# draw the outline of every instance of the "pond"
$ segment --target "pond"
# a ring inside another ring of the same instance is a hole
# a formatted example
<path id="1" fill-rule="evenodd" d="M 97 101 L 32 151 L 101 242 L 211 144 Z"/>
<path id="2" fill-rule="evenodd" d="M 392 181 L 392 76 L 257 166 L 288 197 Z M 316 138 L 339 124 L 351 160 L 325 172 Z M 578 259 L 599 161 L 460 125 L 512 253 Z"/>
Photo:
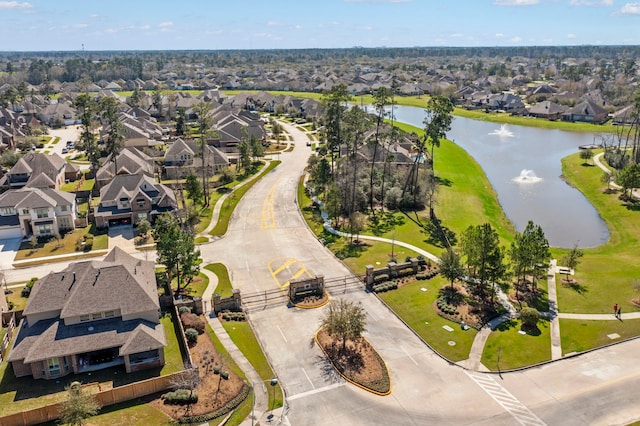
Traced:
<path id="1" fill-rule="evenodd" d="M 591 144 L 600 139 L 599 133 L 583 133 L 510 125 L 502 125 L 459 117 L 455 117 L 447 137 L 472 155 L 481 166 L 496 191 L 503 209 L 518 231 L 523 231 L 529 219 L 542 227 L 551 246 L 569 248 L 576 244 L 580 247 L 592 247 L 605 243 L 610 235 L 604 222 L 595 209 L 579 191 L 569 185 L 562 179 L 561 159 L 578 151 L 578 146 Z M 416 107 L 396 106 L 394 110 L 396 120 L 422 128 L 425 110 Z M 438 157 L 436 149 L 436 163 Z"/>

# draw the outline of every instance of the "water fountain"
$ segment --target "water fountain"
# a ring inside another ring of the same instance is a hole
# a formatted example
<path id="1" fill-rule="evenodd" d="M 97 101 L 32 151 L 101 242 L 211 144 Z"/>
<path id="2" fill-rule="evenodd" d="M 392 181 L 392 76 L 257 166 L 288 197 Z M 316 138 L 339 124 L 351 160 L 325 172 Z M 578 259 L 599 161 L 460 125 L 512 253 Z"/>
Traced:
<path id="1" fill-rule="evenodd" d="M 513 132 L 507 129 L 507 125 L 505 124 L 501 124 L 499 129 L 493 131 L 488 134 L 491 135 L 495 135 L 501 137 L 512 137 L 514 136 Z"/>
<path id="2" fill-rule="evenodd" d="M 512 180 L 518 183 L 535 183 L 539 182 L 543 179 L 537 176 L 536 176 L 533 170 L 526 169 L 522 169 L 519 175 Z"/>

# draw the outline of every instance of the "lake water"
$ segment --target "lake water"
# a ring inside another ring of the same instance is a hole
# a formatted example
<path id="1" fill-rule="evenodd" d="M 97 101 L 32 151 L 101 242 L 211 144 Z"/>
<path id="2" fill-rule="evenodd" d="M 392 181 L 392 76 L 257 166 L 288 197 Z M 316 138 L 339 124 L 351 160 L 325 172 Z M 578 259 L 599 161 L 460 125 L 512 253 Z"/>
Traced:
<path id="1" fill-rule="evenodd" d="M 503 209 L 518 231 L 523 231 L 529 219 L 542 227 L 551 246 L 569 248 L 576 244 L 580 247 L 591 247 L 606 243 L 610 232 L 595 209 L 579 191 L 565 183 L 561 177 L 561 159 L 578 151 L 579 146 L 593 143 L 599 140 L 599 133 L 578 133 L 521 126 L 505 125 L 455 117 L 447 137 L 466 150 L 480 164 L 497 193 Z M 394 111 L 396 120 L 423 128 L 424 110 L 416 107 L 395 106 Z M 438 162 L 438 151 L 436 147 L 435 161 Z"/>

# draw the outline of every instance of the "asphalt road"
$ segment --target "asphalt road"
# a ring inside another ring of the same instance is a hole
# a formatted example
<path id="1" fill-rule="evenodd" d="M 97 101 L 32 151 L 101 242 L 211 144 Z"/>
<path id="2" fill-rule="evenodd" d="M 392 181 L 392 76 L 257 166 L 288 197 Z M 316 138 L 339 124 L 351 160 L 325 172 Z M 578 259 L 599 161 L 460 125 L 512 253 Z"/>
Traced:
<path id="1" fill-rule="evenodd" d="M 281 422 L 293 425 L 417 425 L 432 424 L 489 425 L 609 425 L 624 424 L 640 418 L 640 365 L 637 361 L 640 341 L 636 340 L 519 372 L 498 375 L 469 372 L 442 359 L 425 345 L 373 295 L 360 290 L 351 290 L 340 296 L 361 303 L 368 314 L 368 331 L 364 334 L 385 360 L 390 371 L 393 392 L 387 397 L 376 396 L 346 383 L 326 364 L 320 351 L 312 342 L 322 314 L 322 309 L 303 310 L 276 303 L 261 310 L 252 310 L 248 316 L 287 395 L 287 409 Z M 347 276 L 351 272 L 320 243 L 304 224 L 295 201 L 296 186 L 310 152 L 305 134 L 286 126 L 297 142 L 295 149 L 279 156 L 283 163 L 257 183 L 240 202 L 232 218 L 228 233 L 217 241 L 200 246 L 204 263 L 223 262 L 228 268 L 234 285 L 245 296 L 284 287 L 285 282 L 296 276 L 323 274 L 327 279 Z M 64 262 L 41 267 L 7 271 L 9 281 L 43 275 L 49 271 L 62 269 Z"/>

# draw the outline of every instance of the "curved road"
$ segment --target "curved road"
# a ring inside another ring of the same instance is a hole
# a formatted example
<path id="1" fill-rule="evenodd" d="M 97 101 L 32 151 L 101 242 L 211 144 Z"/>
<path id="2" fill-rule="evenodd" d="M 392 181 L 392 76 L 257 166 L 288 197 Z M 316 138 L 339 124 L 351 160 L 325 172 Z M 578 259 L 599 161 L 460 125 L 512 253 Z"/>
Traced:
<path id="1" fill-rule="evenodd" d="M 603 425 L 624 424 L 640 418 L 640 367 L 636 354 L 640 352 L 640 339 L 518 372 L 499 375 L 471 372 L 443 360 L 425 345 L 372 294 L 352 289 L 339 296 L 361 303 L 368 315 L 368 331 L 365 335 L 383 357 L 390 371 L 393 393 L 385 397 L 376 396 L 344 382 L 325 362 L 320 350 L 312 344 L 323 309 L 302 310 L 280 303 L 250 312 L 249 318 L 286 393 L 288 409 L 276 420 L 292 425 L 405 425 L 444 424 L 485 425 Z M 283 163 L 267 175 L 247 193 L 236 209 L 225 237 L 200 246 L 204 263 L 222 262 L 228 267 L 234 285 L 245 295 L 279 289 L 291 278 L 321 274 L 329 279 L 350 275 L 350 271 L 321 244 L 306 226 L 295 202 L 297 184 L 310 153 L 306 134 L 287 124 L 286 129 L 295 141 L 295 150 L 279 156 Z M 62 269 L 68 261 L 35 268 L 7 271 L 11 278 L 41 276 L 52 270 Z M 452 342 L 463 331 L 456 329 L 451 334 Z M 152 256 L 140 252 L 137 256 Z"/>
<path id="2" fill-rule="evenodd" d="M 357 290 L 340 296 L 361 303 L 368 313 L 368 331 L 365 335 L 386 361 L 390 371 L 393 389 L 391 396 L 379 397 L 346 384 L 327 367 L 318 348 L 312 345 L 313 334 L 317 329 L 323 309 L 303 310 L 279 304 L 249 313 L 251 322 L 287 394 L 288 408 L 282 421 L 286 424 L 301 425 L 444 424 L 622 424 L 640 417 L 640 369 L 634 355 L 640 348 L 640 341 L 630 342 L 529 370 L 499 376 L 466 371 L 443 360 L 426 346 L 372 294 Z M 234 284 L 244 295 L 277 289 L 293 277 L 321 274 L 329 279 L 350 275 L 350 271 L 317 241 L 302 219 L 295 201 L 296 187 L 310 152 L 305 134 L 292 126 L 285 127 L 296 143 L 293 151 L 280 156 L 283 163 L 253 187 L 238 205 L 225 238 L 201 246 L 204 262 L 222 262 L 227 265 Z M 463 331 L 453 330 L 452 341 Z"/>

